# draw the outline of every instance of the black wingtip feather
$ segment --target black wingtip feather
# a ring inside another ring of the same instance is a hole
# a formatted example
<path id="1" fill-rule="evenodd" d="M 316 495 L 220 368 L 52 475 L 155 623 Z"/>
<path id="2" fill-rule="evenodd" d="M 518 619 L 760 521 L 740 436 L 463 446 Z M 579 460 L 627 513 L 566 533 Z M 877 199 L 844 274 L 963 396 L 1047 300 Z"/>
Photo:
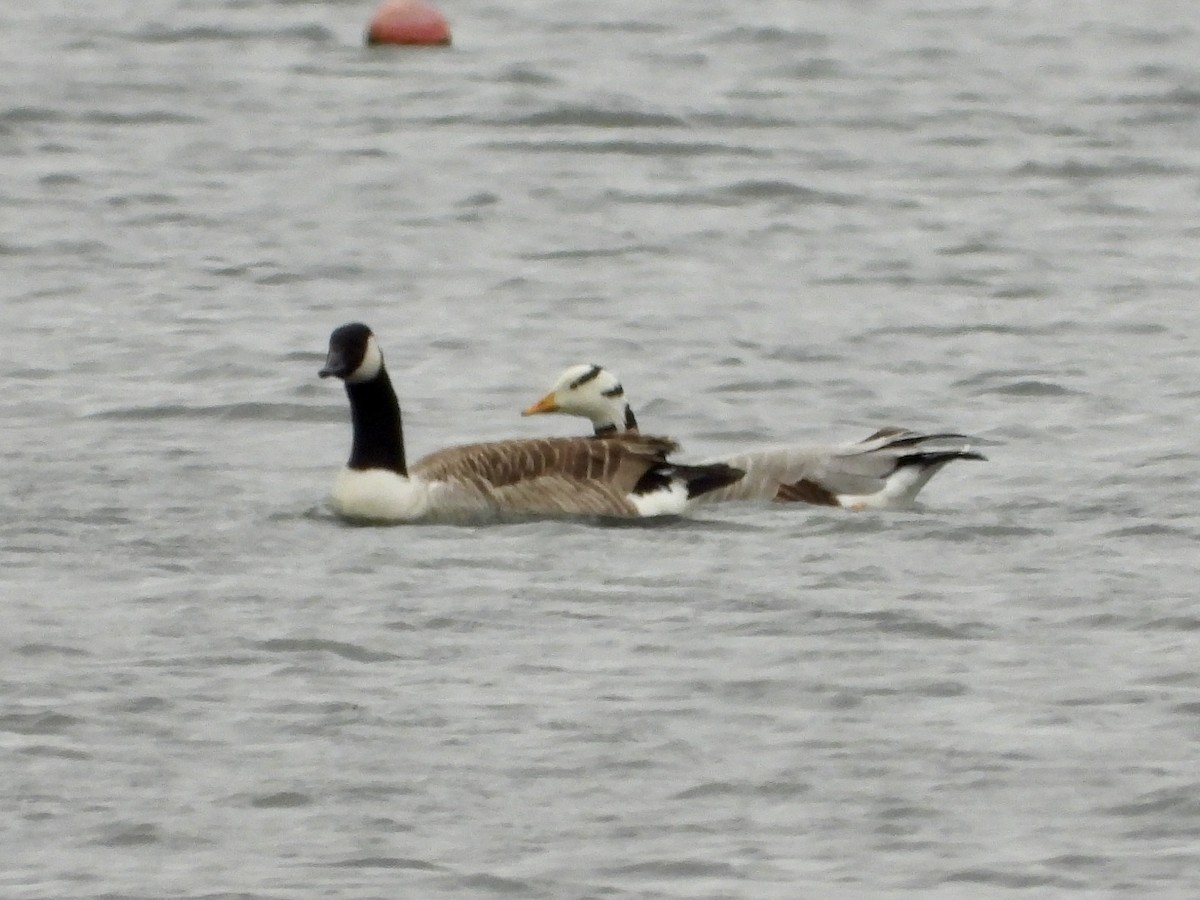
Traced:
<path id="1" fill-rule="evenodd" d="M 888 438 L 884 446 L 897 448 L 915 446 L 929 442 L 944 441 L 968 442 L 972 440 L 972 436 L 956 433 L 919 433 L 897 428 L 890 427 L 881 429 L 862 441 L 861 443 L 869 443 L 879 439 Z"/>
<path id="2" fill-rule="evenodd" d="M 735 483 L 744 476 L 745 471 L 725 464 L 711 464 L 702 466 L 678 466 L 676 470 L 681 470 L 687 482 L 688 498 L 692 499 Z"/>
<path id="3" fill-rule="evenodd" d="M 939 451 L 907 454 L 899 458 L 896 464 L 897 468 L 908 466 L 917 466 L 923 468 L 939 465 L 951 461 L 961 459 L 966 460 L 987 461 L 987 457 L 974 451 Z"/>

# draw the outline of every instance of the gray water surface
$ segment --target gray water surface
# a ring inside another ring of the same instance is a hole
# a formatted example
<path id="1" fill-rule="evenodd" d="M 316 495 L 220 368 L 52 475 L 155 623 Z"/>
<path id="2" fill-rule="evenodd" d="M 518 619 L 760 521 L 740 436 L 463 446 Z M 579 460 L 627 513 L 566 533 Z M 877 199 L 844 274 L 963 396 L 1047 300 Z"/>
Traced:
<path id="1" fill-rule="evenodd" d="M 707 3 L 457 3 L 451 50 L 369 51 L 359 45 L 369 9 L 356 3 L 207 0 L 82 5 L 53 0 L 0 9 L 0 268 L 0 394 L 4 479 L 0 513 L 0 896 L 16 898 L 401 898 L 1194 897 L 1200 894 L 1200 697 L 1195 433 L 1200 225 L 1200 33 L 1192 8 L 1177 4 Z M 765 444 L 855 439 L 884 424 L 969 431 L 987 439 L 990 462 L 953 465 L 926 488 L 924 510 L 892 514 L 739 506 L 706 508 L 693 520 L 619 527 L 567 522 L 488 527 L 349 528 L 330 516 L 324 500 L 350 445 L 344 394 L 316 377 L 330 329 L 359 318 L 377 330 L 401 394 L 411 454 L 466 440 L 586 431 L 582 420 L 518 417 L 567 364 L 595 360 L 620 374 L 645 429 L 672 434 L 695 458 Z"/>

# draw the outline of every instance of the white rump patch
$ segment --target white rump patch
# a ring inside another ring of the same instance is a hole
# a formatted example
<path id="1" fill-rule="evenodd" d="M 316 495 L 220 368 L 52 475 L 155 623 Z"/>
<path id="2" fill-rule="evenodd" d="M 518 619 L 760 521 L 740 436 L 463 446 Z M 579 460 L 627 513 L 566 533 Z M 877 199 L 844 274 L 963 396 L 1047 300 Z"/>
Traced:
<path id="1" fill-rule="evenodd" d="M 641 517 L 650 517 L 666 515 L 681 515 L 686 511 L 688 503 L 688 493 L 686 485 L 681 481 L 673 479 L 667 487 L 642 495 L 628 495 L 629 500 L 633 503 Z"/>

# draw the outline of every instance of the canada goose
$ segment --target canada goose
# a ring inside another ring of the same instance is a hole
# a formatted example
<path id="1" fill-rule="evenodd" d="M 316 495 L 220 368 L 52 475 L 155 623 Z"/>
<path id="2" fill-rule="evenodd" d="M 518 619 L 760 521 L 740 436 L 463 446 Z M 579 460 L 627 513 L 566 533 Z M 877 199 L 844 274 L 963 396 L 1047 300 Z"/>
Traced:
<path id="1" fill-rule="evenodd" d="M 985 460 L 982 455 L 970 449 L 970 437 L 953 433 L 925 434 L 898 427 L 881 428 L 860 442 L 837 445 L 769 448 L 726 456 L 717 460 L 746 471 L 741 480 L 695 499 L 701 503 L 740 500 L 767 500 L 855 508 L 910 508 L 920 490 L 942 468 L 954 459 Z M 599 365 L 581 364 L 566 369 L 544 397 L 523 411 L 523 416 L 556 412 L 590 418 L 596 436 L 637 432 L 637 423 L 619 379 Z"/>
<path id="2" fill-rule="evenodd" d="M 410 465 L 406 462 L 399 404 L 375 336 L 365 324 L 351 322 L 332 331 L 327 359 L 318 375 L 342 378 L 350 402 L 354 441 L 348 463 L 335 480 L 332 507 L 342 518 L 370 522 L 445 521 L 454 522 L 486 521 L 514 517 L 604 516 L 630 518 L 681 514 L 693 498 L 736 481 L 743 472 L 725 464 L 692 466 L 669 463 L 667 457 L 678 445 L 665 438 L 621 434 L 602 441 L 585 438 L 522 439 L 451 447 L 432 453 Z"/>

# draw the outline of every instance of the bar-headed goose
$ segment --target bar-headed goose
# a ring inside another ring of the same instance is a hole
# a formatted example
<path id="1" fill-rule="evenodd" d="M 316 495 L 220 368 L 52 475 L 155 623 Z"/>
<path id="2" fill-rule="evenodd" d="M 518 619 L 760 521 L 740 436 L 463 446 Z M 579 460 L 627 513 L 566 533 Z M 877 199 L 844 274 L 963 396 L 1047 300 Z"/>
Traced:
<path id="1" fill-rule="evenodd" d="M 332 496 L 333 510 L 346 519 L 369 522 L 445 521 L 470 522 L 525 517 L 597 516 L 627 518 L 682 514 L 695 497 L 739 480 L 743 472 L 726 464 L 678 465 L 666 459 L 677 445 L 666 438 L 621 434 L 599 441 L 588 438 L 523 439 L 457 446 L 434 452 L 409 465 L 406 461 L 399 403 L 374 334 L 365 324 L 351 323 L 333 330 L 321 376 L 342 378 L 351 406 L 353 441 L 349 461 L 336 479 Z"/>
<path id="2" fill-rule="evenodd" d="M 922 488 L 939 470 L 954 459 L 983 460 L 983 455 L 970 449 L 970 437 L 954 433 L 925 434 L 899 427 L 886 427 L 859 442 L 836 445 L 769 448 L 724 456 L 719 461 L 746 471 L 743 479 L 697 498 L 697 502 L 718 502 L 740 500 L 765 500 L 857 508 L 909 508 Z M 523 411 L 523 415 L 558 413 L 582 416 L 591 420 L 596 437 L 637 431 L 637 423 L 619 379 L 599 365 L 582 364 L 567 368 L 544 397 Z"/>

